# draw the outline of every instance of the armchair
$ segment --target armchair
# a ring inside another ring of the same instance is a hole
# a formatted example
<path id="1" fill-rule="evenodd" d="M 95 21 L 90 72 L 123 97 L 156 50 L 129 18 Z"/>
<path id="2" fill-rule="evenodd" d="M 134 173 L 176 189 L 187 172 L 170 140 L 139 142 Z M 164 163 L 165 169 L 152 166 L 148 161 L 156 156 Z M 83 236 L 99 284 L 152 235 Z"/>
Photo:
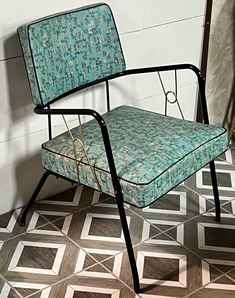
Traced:
<path id="1" fill-rule="evenodd" d="M 140 286 L 137 268 L 123 202 L 142 208 L 148 206 L 197 171 L 209 163 L 210 167 L 216 210 L 216 221 L 220 221 L 220 204 L 215 169 L 214 160 L 227 149 L 228 139 L 226 130 L 209 125 L 205 93 L 204 79 L 198 68 L 190 64 L 170 65 L 127 70 L 118 34 L 112 13 L 108 5 L 102 3 L 84 7 L 52 15 L 29 23 L 18 28 L 18 33 L 21 45 L 33 101 L 36 106 L 34 110 L 37 114 L 48 115 L 49 140 L 42 145 L 42 165 L 45 171 L 20 217 L 20 224 L 25 225 L 27 213 L 35 200 L 49 175 L 54 175 L 72 182 L 83 184 L 116 198 L 133 277 L 134 288 L 136 293 L 140 292 Z M 165 96 L 165 115 L 152 112 L 129 106 L 120 106 L 114 109 L 110 109 L 109 81 L 119 77 L 147 73 L 156 73 L 160 80 Z M 198 80 L 204 123 L 198 123 L 167 116 L 167 105 L 169 101 L 178 105 L 180 109 L 176 91 L 166 91 L 161 78 L 161 72 L 174 71 L 177 86 L 177 72 L 186 69 L 193 71 Z M 54 107 L 58 101 L 65 100 L 67 95 L 101 83 L 105 83 L 107 98 L 107 112 L 103 115 L 92 109 L 78 109 L 58 108 Z M 52 137 L 52 126 L 51 119 L 55 115 L 62 115 L 68 130 L 56 137 Z M 70 130 L 65 115 L 78 115 L 78 126 Z M 82 125 L 80 115 L 88 115 L 94 118 Z"/>

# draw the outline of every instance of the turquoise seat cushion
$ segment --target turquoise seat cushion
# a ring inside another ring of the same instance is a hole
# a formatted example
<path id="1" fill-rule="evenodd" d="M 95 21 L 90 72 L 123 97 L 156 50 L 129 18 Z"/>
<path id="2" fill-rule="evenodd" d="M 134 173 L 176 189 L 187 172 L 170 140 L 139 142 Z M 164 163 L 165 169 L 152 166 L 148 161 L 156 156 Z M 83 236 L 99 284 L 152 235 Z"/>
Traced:
<path id="1" fill-rule="evenodd" d="M 24 58 L 32 95 L 33 102 L 38 105 L 45 105 L 76 88 L 88 83 L 98 80 L 125 70 L 125 63 L 115 23 L 109 6 L 103 3 L 88 6 L 77 9 L 56 14 L 34 21 L 19 27 L 18 32 L 21 43 Z"/>
<path id="2" fill-rule="evenodd" d="M 150 204 L 195 172 L 217 157 L 227 149 L 228 137 L 225 129 L 199 123 L 174 118 L 128 106 L 121 106 L 103 115 L 107 125 L 115 162 L 125 201 L 139 207 L 144 207 Z M 42 145 L 42 160 L 44 168 L 77 181 L 77 173 L 72 142 L 69 133 L 65 132 Z M 98 179 L 104 193 L 114 196 L 110 174 L 100 129 L 95 119 L 83 124 L 83 132 L 89 158 L 95 170 Z M 96 182 L 86 161 L 78 156 L 79 181 L 83 184 L 98 190 Z M 73 128 L 71 133 L 78 138 L 78 128 Z"/>

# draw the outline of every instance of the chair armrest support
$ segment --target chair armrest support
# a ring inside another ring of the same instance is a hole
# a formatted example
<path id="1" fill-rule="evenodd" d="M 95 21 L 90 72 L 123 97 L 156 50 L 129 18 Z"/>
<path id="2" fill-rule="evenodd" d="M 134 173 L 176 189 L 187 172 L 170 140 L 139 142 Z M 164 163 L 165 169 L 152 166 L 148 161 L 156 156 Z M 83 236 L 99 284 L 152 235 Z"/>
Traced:
<path id="1" fill-rule="evenodd" d="M 205 80 L 201 72 L 195 65 L 189 64 L 176 64 L 174 65 L 168 65 L 158 66 L 143 68 L 131 69 L 124 71 L 122 75 L 128 75 L 145 73 L 158 72 L 168 71 L 175 70 L 189 70 L 193 71 L 196 75 L 198 80 L 199 88 L 200 98 L 202 109 L 204 122 L 205 124 L 209 124 L 208 112 L 207 107 L 205 91 Z"/>
<path id="2" fill-rule="evenodd" d="M 99 113 L 94 110 L 90 109 L 47 109 L 43 107 L 37 105 L 34 109 L 35 113 L 39 114 L 52 115 L 87 115 L 91 116 L 96 119 L 100 127 L 103 139 L 105 149 L 108 162 L 110 171 L 115 194 L 117 193 L 121 194 L 121 188 L 120 183 L 118 178 L 115 164 L 111 146 L 109 135 L 108 131 L 107 126 L 103 118 Z"/>

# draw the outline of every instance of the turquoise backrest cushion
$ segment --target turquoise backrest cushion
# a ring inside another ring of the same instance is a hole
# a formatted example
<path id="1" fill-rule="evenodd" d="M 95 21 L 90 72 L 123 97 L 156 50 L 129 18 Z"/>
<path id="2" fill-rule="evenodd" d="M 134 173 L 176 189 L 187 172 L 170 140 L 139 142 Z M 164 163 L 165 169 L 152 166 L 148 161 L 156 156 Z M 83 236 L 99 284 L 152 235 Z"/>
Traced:
<path id="1" fill-rule="evenodd" d="M 111 10 L 107 4 L 98 4 L 60 13 L 43 18 L 24 25 L 18 28 L 18 33 L 20 40 L 34 104 L 39 105 L 45 105 L 69 92 L 75 88 L 91 82 L 125 70 L 125 62 L 116 27 Z"/>

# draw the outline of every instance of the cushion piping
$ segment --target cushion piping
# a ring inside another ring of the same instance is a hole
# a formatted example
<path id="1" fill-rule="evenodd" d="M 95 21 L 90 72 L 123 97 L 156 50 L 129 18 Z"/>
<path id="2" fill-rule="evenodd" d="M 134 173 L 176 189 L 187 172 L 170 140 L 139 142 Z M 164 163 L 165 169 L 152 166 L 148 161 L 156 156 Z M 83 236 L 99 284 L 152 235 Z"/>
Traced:
<path id="1" fill-rule="evenodd" d="M 213 140 L 223 135 L 227 132 L 227 129 L 223 128 L 224 130 L 224 132 L 207 141 L 199 146 L 195 148 L 189 152 L 181 158 L 176 161 L 176 162 L 172 164 L 166 169 L 147 183 L 135 183 L 131 181 L 118 176 L 118 178 L 128 183 L 135 185 L 147 185 L 151 184 L 151 183 L 162 175 L 167 171 L 173 166 L 196 150 Z M 71 160 L 75 161 L 75 159 L 70 157 L 71 156 L 64 155 L 48 149 L 44 147 L 44 144 L 42 144 L 42 148 L 47 151 L 63 157 L 65 157 Z M 101 168 L 94 166 L 93 167 L 93 168 L 104 172 L 109 174 L 110 172 Z M 84 165 L 87 166 L 88 166 L 88 164 L 82 161 L 79 161 L 79 163 Z"/>

